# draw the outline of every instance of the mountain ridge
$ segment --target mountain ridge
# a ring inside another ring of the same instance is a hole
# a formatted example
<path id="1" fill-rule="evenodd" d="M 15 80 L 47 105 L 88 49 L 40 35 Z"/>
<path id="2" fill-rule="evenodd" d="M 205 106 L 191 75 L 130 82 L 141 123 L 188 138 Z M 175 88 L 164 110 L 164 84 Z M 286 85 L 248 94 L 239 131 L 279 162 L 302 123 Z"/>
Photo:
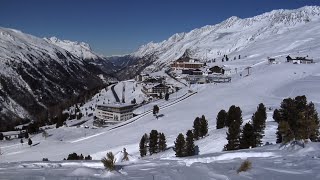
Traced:
<path id="1" fill-rule="evenodd" d="M 131 55 L 135 57 L 142 57 L 147 55 L 154 54 L 158 59 L 155 63 L 168 65 L 171 62 L 179 58 L 184 53 L 186 49 L 192 49 L 195 53 L 195 57 L 202 59 L 212 59 L 221 57 L 225 54 L 229 54 L 240 51 L 248 46 L 252 45 L 255 41 L 259 41 L 270 38 L 275 35 L 284 34 L 287 32 L 295 30 L 295 28 L 301 28 L 304 24 L 313 23 L 319 23 L 320 15 L 320 6 L 306 6 L 298 9 L 288 10 L 283 9 L 270 11 L 253 17 L 241 19 L 240 17 L 233 16 L 215 25 L 208 25 L 194 29 L 188 32 L 177 33 L 165 40 L 157 43 L 151 42 L 141 46 L 134 52 Z M 158 71 L 159 67 L 152 67 Z M 225 43 L 219 47 L 219 43 Z"/>

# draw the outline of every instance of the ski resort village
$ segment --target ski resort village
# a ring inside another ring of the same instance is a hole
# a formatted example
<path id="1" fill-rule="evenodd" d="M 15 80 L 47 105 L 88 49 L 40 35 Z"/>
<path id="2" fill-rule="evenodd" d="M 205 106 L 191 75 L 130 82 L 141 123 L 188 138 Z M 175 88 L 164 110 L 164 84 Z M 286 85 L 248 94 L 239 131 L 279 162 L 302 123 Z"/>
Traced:
<path id="1" fill-rule="evenodd" d="M 288 10 L 281 9 L 246 18 L 232 17 L 214 25 L 209 25 L 186 32 L 174 34 L 166 40 L 146 44 L 129 54 L 121 56 L 103 56 L 92 50 L 89 44 L 59 39 L 55 37 L 47 38 L 38 37 L 15 29 L 0 27 L 0 179 L 73 179 L 196 180 L 239 180 L 252 179 L 256 180 L 269 179 L 281 180 L 320 179 L 320 141 L 319 126 L 320 98 L 320 6 L 305 6 L 300 8 Z"/>

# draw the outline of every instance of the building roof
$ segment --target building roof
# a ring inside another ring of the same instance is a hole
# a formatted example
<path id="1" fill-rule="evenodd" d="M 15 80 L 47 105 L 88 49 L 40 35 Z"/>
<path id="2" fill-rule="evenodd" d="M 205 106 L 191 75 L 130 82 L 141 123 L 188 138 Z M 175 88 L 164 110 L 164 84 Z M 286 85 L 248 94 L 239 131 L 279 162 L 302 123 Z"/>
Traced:
<path id="1" fill-rule="evenodd" d="M 159 85 L 161 83 L 149 83 L 143 86 L 145 89 L 150 89 L 154 87 Z"/>
<path id="2" fill-rule="evenodd" d="M 108 104 L 98 105 L 98 107 L 104 107 L 117 108 L 132 107 L 136 105 L 129 104 L 115 103 L 113 104 Z"/>
<path id="3" fill-rule="evenodd" d="M 169 87 L 163 84 L 159 84 L 155 86 L 152 88 L 159 87 L 168 87 L 169 89 Z"/>
<path id="4" fill-rule="evenodd" d="M 23 130 L 19 131 L 12 131 L 2 132 L 4 136 L 18 135 L 22 133 L 26 132 L 26 130 Z"/>

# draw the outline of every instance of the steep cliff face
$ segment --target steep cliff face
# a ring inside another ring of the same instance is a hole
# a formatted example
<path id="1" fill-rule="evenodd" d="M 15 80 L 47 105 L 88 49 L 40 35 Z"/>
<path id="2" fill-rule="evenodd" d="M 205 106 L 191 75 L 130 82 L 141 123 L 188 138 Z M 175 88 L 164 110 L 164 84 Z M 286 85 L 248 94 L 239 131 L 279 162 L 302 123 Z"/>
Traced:
<path id="1" fill-rule="evenodd" d="M 105 79 L 109 78 L 104 71 L 99 68 L 93 63 L 94 59 L 88 60 L 83 58 L 88 58 L 89 50 L 81 56 L 73 51 L 71 52 L 56 45 L 47 39 L 43 39 L 32 36 L 13 29 L 0 28 L 0 108 L 1 112 L 0 120 L 6 120 L 21 117 L 21 118 L 31 116 L 43 111 L 48 107 L 54 105 L 67 99 L 84 91 L 103 85 Z"/>

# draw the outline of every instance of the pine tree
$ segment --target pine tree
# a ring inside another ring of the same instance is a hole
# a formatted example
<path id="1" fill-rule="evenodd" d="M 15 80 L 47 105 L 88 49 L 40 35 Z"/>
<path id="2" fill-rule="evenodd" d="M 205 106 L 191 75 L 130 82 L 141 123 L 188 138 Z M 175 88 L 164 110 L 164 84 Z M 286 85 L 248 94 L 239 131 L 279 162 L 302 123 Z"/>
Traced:
<path id="1" fill-rule="evenodd" d="M 101 161 L 106 169 L 109 171 L 111 171 L 115 170 L 115 160 L 114 156 L 112 152 L 108 152 L 110 153 L 107 153 L 107 159 L 105 156 Z"/>
<path id="2" fill-rule="evenodd" d="M 275 121 L 275 122 L 279 123 L 280 121 L 280 117 L 281 119 L 280 113 L 278 109 L 275 109 L 273 113 L 273 118 Z"/>
<path id="3" fill-rule="evenodd" d="M 164 133 L 159 133 L 159 153 L 161 151 L 165 151 L 167 147 L 166 141 L 166 137 L 165 137 Z"/>
<path id="4" fill-rule="evenodd" d="M 186 154 L 184 155 L 188 156 L 192 156 L 195 155 L 195 150 L 194 139 L 193 135 L 192 130 L 188 130 L 186 136 L 186 141 L 185 150 Z"/>
<path id="5" fill-rule="evenodd" d="M 28 142 L 28 144 L 31 148 L 32 142 L 32 141 L 29 137 Z"/>
<path id="6" fill-rule="evenodd" d="M 175 142 L 175 146 L 174 151 L 176 152 L 175 156 L 176 154 L 176 157 L 184 157 L 185 155 L 185 139 L 183 134 L 181 133 L 180 133 L 177 138 Z"/>
<path id="7" fill-rule="evenodd" d="M 150 155 L 155 154 L 153 153 L 157 153 L 158 149 L 158 132 L 157 130 L 153 130 L 150 132 L 149 139 L 149 151 Z"/>
<path id="8" fill-rule="evenodd" d="M 242 123 L 242 118 L 241 113 L 242 113 L 240 108 L 235 106 L 236 105 L 233 105 L 229 108 L 226 122 L 226 124 L 225 124 L 228 128 L 232 122 L 235 121 L 240 121 L 238 122 Z"/>
<path id="9" fill-rule="evenodd" d="M 159 113 L 159 107 L 156 105 L 154 105 L 153 110 L 153 114 L 155 115 Z"/>
<path id="10" fill-rule="evenodd" d="M 148 140 L 146 139 L 148 139 L 148 135 L 146 134 L 144 135 L 143 135 L 140 141 L 139 146 L 140 156 L 142 157 L 146 156 L 147 152 L 147 144 Z"/>
<path id="11" fill-rule="evenodd" d="M 233 124 L 232 122 L 228 129 L 227 136 L 228 144 L 226 144 L 224 150 L 228 151 L 232 150 L 236 150 L 240 148 L 239 146 L 240 144 L 240 127 L 239 123 L 234 122 Z"/>
<path id="12" fill-rule="evenodd" d="M 231 110 L 231 114 L 230 117 L 228 112 L 228 118 L 232 118 L 228 120 L 232 120 L 229 125 L 227 136 L 228 144 L 225 145 L 224 150 L 228 151 L 231 150 L 236 150 L 240 148 L 239 146 L 240 144 L 240 134 L 241 130 L 240 127 L 242 123 L 242 112 L 240 108 L 238 107 L 231 108 L 230 106 L 230 109 L 234 109 L 235 110 Z"/>
<path id="13" fill-rule="evenodd" d="M 307 135 L 309 140 L 316 142 L 314 141 L 319 141 L 319 124 L 320 126 L 318 114 L 313 103 L 311 101 L 308 105 L 307 110 L 307 115 L 309 127 L 307 127 Z"/>
<path id="14" fill-rule="evenodd" d="M 262 143 L 261 139 L 262 139 L 264 133 L 265 125 L 267 117 L 266 113 L 266 109 L 264 105 L 265 104 L 260 103 L 257 109 L 257 111 L 253 114 L 252 119 L 253 124 L 253 128 L 255 135 L 254 134 L 256 141 L 254 147 L 260 146 Z"/>
<path id="15" fill-rule="evenodd" d="M 197 140 L 199 139 L 200 135 L 201 124 L 200 119 L 198 116 L 194 121 L 193 130 L 194 139 Z"/>
<path id="16" fill-rule="evenodd" d="M 217 116 L 216 121 L 217 125 L 216 126 L 217 129 L 220 129 L 225 127 L 226 120 L 227 118 L 227 112 L 224 110 L 220 110 Z"/>
<path id="17" fill-rule="evenodd" d="M 203 114 L 202 117 L 200 119 L 200 136 L 201 138 L 207 135 L 208 133 L 208 122 Z"/>
<path id="18" fill-rule="evenodd" d="M 280 121 L 278 128 L 279 134 L 281 135 L 281 139 L 283 143 L 287 143 L 293 139 L 294 139 L 294 135 L 292 129 L 290 127 L 289 123 L 286 121 Z"/>
<path id="19" fill-rule="evenodd" d="M 256 142 L 255 133 L 253 127 L 250 123 L 246 123 L 244 127 L 243 128 L 240 140 L 240 149 L 247 149 L 251 147 L 256 147 Z"/>

